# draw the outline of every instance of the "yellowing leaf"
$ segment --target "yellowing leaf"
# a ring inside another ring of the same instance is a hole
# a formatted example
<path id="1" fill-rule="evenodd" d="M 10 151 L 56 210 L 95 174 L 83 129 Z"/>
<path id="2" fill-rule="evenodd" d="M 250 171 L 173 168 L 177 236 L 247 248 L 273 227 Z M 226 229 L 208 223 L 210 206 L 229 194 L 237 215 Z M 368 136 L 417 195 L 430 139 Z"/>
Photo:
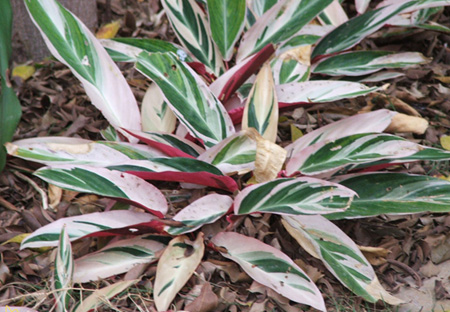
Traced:
<path id="1" fill-rule="evenodd" d="M 450 136 L 442 136 L 440 139 L 440 143 L 442 147 L 446 150 L 450 150 Z"/>
<path id="2" fill-rule="evenodd" d="M 299 138 L 303 136 L 303 132 L 293 124 L 290 124 L 291 136 L 291 141 L 293 142 L 297 140 Z"/>
<path id="3" fill-rule="evenodd" d="M 35 68 L 34 66 L 26 65 L 20 65 L 13 68 L 12 75 L 14 77 L 18 77 L 22 79 L 24 81 L 30 78 L 35 72 Z"/>
<path id="4" fill-rule="evenodd" d="M 421 117 L 411 116 L 399 113 L 392 118 L 391 123 L 386 130 L 386 132 L 395 133 L 400 133 L 411 132 L 417 134 L 424 134 L 429 125 L 428 121 Z"/>
<path id="5" fill-rule="evenodd" d="M 291 49 L 287 51 L 280 55 L 280 59 L 285 60 L 292 59 L 297 61 L 302 64 L 310 66 L 310 58 L 312 49 L 312 45 L 304 45 L 299 47 Z"/>
<path id="6" fill-rule="evenodd" d="M 96 38 L 99 39 L 107 39 L 114 38 L 120 28 L 120 21 L 115 21 L 105 25 L 98 30 L 96 34 Z"/>
<path id="7" fill-rule="evenodd" d="M 31 234 L 32 233 L 21 233 L 23 234 L 19 234 L 4 242 L 0 245 L 4 245 L 10 243 L 21 243 L 25 238 Z"/>

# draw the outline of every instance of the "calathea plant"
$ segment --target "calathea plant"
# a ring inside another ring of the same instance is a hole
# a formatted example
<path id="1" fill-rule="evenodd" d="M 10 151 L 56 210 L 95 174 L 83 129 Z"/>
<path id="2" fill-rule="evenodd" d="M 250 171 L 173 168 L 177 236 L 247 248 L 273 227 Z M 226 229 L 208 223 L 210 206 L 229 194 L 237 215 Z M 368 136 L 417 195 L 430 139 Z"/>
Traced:
<path id="1" fill-rule="evenodd" d="M 320 260 L 341 283 L 369 302 L 381 300 L 394 305 L 402 302 L 383 290 L 373 269 L 358 247 L 332 220 L 391 214 L 450 211 L 450 182 L 432 177 L 381 171 L 390 165 L 416 161 L 450 159 L 450 153 L 414 143 L 397 136 L 382 133 L 400 114 L 384 109 L 343 119 L 308 133 L 284 148 L 276 144 L 279 109 L 362 96 L 380 89 L 349 80 L 348 76 L 377 81 L 399 75 L 380 70 L 428 62 L 420 53 L 392 53 L 383 51 L 352 51 L 352 47 L 388 23 L 412 27 L 425 23 L 433 8 L 449 4 L 445 1 L 402 1 L 381 3 L 377 9 L 364 13 L 364 1 L 356 1 L 360 15 L 349 20 L 337 1 L 293 0 L 274 1 L 160 0 L 165 12 L 182 47 L 161 40 L 125 38 L 98 41 L 77 18 L 53 0 L 24 0 L 29 12 L 55 57 L 69 67 L 82 84 L 91 100 L 112 126 L 104 132 L 106 142 L 63 137 L 43 137 L 18 141 L 5 145 L 10 155 L 45 164 L 34 175 L 64 189 L 96 194 L 123 201 L 142 209 L 114 210 L 59 219 L 37 230 L 23 240 L 21 248 L 58 247 L 53 284 L 60 312 L 70 306 L 69 286 L 123 273 L 139 263 L 158 263 L 153 293 L 157 310 L 165 311 L 202 261 L 206 247 L 236 262 L 253 279 L 292 300 L 325 311 L 325 303 L 318 288 L 300 267 L 283 252 L 257 239 L 232 231 L 234 220 L 254 214 L 273 214 L 279 218 L 286 229 L 304 250 Z M 171 207 L 170 198 L 148 181 L 180 182 L 184 189 L 208 187 L 212 191 L 176 212 Z M 140 108 L 114 61 L 134 62 L 137 70 L 153 81 Z M 117 235 L 126 237 L 73 261 L 70 243 L 84 237 Z M 205 236 L 202 227 L 223 218 L 232 223 L 228 228 Z M 133 284 L 127 280 L 102 291 L 110 296 Z M 78 312 L 91 310 L 98 302 L 91 298 L 72 309 Z M 328 79 L 338 75 L 340 80 Z"/>

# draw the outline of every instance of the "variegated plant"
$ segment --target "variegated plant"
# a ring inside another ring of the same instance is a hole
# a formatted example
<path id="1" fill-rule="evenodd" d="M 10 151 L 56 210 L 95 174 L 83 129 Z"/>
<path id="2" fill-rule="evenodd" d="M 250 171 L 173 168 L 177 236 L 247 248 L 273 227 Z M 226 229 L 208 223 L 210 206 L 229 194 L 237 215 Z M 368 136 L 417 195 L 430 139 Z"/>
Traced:
<path id="1" fill-rule="evenodd" d="M 81 283 L 123 273 L 138 264 L 158 262 L 154 292 L 155 303 L 158 311 L 165 311 L 204 258 L 205 246 L 238 263 L 249 276 L 291 300 L 325 311 L 326 307 L 320 291 L 307 274 L 284 253 L 254 238 L 231 232 L 203 233 L 202 227 L 227 215 L 244 217 L 253 213 L 278 215 L 286 229 L 308 253 L 321 260 L 336 278 L 357 295 L 371 302 L 381 300 L 396 305 L 400 301 L 383 290 L 373 269 L 353 241 L 330 220 L 390 214 L 450 211 L 450 182 L 430 177 L 388 172 L 361 173 L 413 161 L 450 159 L 449 152 L 423 146 L 383 132 L 400 114 L 386 110 L 380 110 L 347 118 L 312 131 L 283 148 L 276 144 L 279 109 L 328 102 L 362 96 L 380 89 L 345 79 L 380 73 L 373 81 L 394 76 L 382 70 L 430 62 L 420 53 L 394 53 L 383 51 L 352 51 L 352 47 L 388 23 L 408 27 L 425 26 L 433 8 L 450 3 L 436 0 L 402 0 L 367 11 L 369 1 L 355 1 L 359 15 L 349 20 L 338 1 L 294 0 L 160 0 L 166 15 L 183 47 L 156 39 L 123 38 L 98 41 L 77 18 L 53 0 L 24 0 L 29 12 L 56 58 L 68 66 L 84 86 L 88 95 L 112 126 L 104 134 L 111 141 L 92 141 L 81 139 L 52 137 L 29 139 L 6 144 L 9 155 L 44 164 L 35 174 L 49 183 L 65 189 L 109 197 L 143 209 L 139 212 L 127 210 L 101 212 L 60 219 L 37 230 L 22 241 L 22 248 L 59 247 L 54 276 L 58 307 L 66 308 L 70 301 L 67 288 L 71 282 Z M 147 180 L 179 182 L 182 188 L 210 187 L 211 193 L 194 201 L 176 213 L 171 208 L 171 199 Z M 130 88 L 113 61 L 134 62 L 136 69 L 153 81 L 139 110 Z M 126 235 L 131 237 L 116 241 L 93 253 L 71 261 L 70 242 L 84 237 Z M 75 311 L 87 311 L 99 304 L 101 295 L 109 297 L 133 283 L 122 282 L 98 291 L 77 307 Z M 405 23 L 404 14 L 416 16 L 415 22 Z M 326 75 L 342 79 L 326 79 Z"/>

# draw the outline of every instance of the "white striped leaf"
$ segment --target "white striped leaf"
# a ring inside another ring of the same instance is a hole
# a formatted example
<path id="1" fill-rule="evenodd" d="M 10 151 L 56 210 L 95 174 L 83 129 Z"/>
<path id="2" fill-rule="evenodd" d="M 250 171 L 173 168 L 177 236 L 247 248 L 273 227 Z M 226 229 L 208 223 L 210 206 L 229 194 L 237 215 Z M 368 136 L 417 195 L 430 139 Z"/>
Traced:
<path id="1" fill-rule="evenodd" d="M 156 307 L 160 311 L 166 311 L 178 292 L 186 283 L 199 265 L 204 254 L 204 250 L 203 233 L 200 232 L 195 241 L 190 241 L 187 236 L 178 236 L 171 241 L 158 262 L 153 294 Z"/>
<path id="2" fill-rule="evenodd" d="M 385 68 L 403 68 L 414 65 L 429 63 L 432 59 L 424 57 L 421 53 L 415 52 L 394 53 L 385 51 L 356 51 L 333 56 L 332 56 L 319 63 L 313 68 L 313 72 L 323 74 L 335 76 L 337 75 L 356 76 L 369 74 Z"/>
<path id="3" fill-rule="evenodd" d="M 227 213 L 233 203 L 233 201 L 231 197 L 224 195 L 214 194 L 210 194 L 200 198 L 184 208 L 175 215 L 172 220 L 181 222 L 185 225 L 180 227 L 168 226 L 164 230 L 171 235 L 178 235 L 193 232 L 205 224 L 209 224 L 214 222 Z"/>
<path id="4" fill-rule="evenodd" d="M 152 53 L 155 52 L 172 52 L 178 55 L 181 61 L 191 62 L 193 61 L 182 48 L 170 42 L 162 40 L 150 38 L 113 38 L 111 39 L 102 39 L 100 41 L 114 61 L 119 62 L 136 62 L 139 54 L 144 51 Z"/>
<path id="5" fill-rule="evenodd" d="M 362 83 L 373 82 L 378 82 L 382 81 L 396 78 L 400 77 L 405 76 L 405 73 L 401 72 L 387 71 L 381 71 L 362 78 L 358 81 Z"/>
<path id="6" fill-rule="evenodd" d="M 343 176 L 338 178 L 337 182 L 355 191 L 358 195 L 351 204 L 348 210 L 344 212 L 327 215 L 328 219 L 359 218 L 384 214 L 407 214 L 425 212 L 446 213 L 450 211 L 450 182 L 445 180 L 426 176 L 412 175 L 400 173 L 373 173 L 371 174 L 363 174 Z"/>
<path id="7" fill-rule="evenodd" d="M 139 177 L 119 171 L 102 168 L 80 165 L 75 166 L 71 165 L 58 165 L 60 166 L 44 167 L 36 171 L 34 174 L 45 181 L 61 188 L 79 192 L 90 193 L 123 200 L 148 211 L 159 217 L 163 217 L 166 213 L 168 209 L 167 202 L 164 196 L 159 189 Z"/>
<path id="8" fill-rule="evenodd" d="M 169 133 L 153 132 L 132 131 L 128 131 L 129 133 L 150 146 L 159 150 L 163 152 L 169 156 L 176 157 L 191 157 L 195 158 L 205 151 L 204 149 L 188 140 L 175 135 Z"/>
<path id="9" fill-rule="evenodd" d="M 208 0 L 207 3 L 208 14 L 212 37 L 223 57 L 226 61 L 230 60 L 233 54 L 234 47 L 242 32 L 244 26 L 246 11 L 246 0 Z"/>
<path id="10" fill-rule="evenodd" d="M 282 223 L 287 230 L 297 241 L 301 246 L 313 256 L 322 260 L 327 269 L 344 285 L 357 295 L 370 302 L 374 302 L 381 300 L 390 304 L 397 304 L 402 303 L 402 301 L 390 295 L 380 284 L 372 267 L 352 239 L 347 236 L 341 229 L 320 215 L 313 216 L 283 216 Z"/>
<path id="11" fill-rule="evenodd" d="M 279 103 L 291 104 L 302 103 L 312 103 L 329 102 L 361 96 L 379 90 L 379 87 L 368 87 L 359 83 L 344 81 L 322 80 L 313 80 L 315 81 L 310 81 L 295 83 L 289 83 L 276 86 L 276 92 Z"/>
<path id="12" fill-rule="evenodd" d="M 346 13 L 341 5 L 341 1 L 337 0 L 333 0 L 333 2 L 324 9 L 322 13 L 320 13 L 319 18 L 319 20 L 323 23 L 321 24 L 338 26 L 348 21 L 348 18 Z"/>
<path id="13" fill-rule="evenodd" d="M 111 211 L 98 213 L 94 213 L 71 217 L 63 218 L 57 220 L 38 229 L 24 239 L 21 244 L 21 249 L 26 248 L 52 247 L 57 246 L 61 230 L 65 225 L 68 238 L 72 241 L 102 231 L 114 229 L 120 229 L 138 224 L 153 221 L 155 217 L 147 213 L 121 210 Z M 134 233 L 130 230 L 130 234 Z"/>
<path id="14" fill-rule="evenodd" d="M 247 4 L 252 11 L 258 18 L 261 16 L 278 2 L 278 0 L 247 0 Z"/>
<path id="15" fill-rule="evenodd" d="M 198 159 L 214 165 L 225 174 L 232 174 L 236 172 L 243 174 L 252 170 L 255 168 L 255 164 L 257 144 L 249 135 L 247 131 L 244 130 L 229 137 L 200 155 Z"/>
<path id="16" fill-rule="evenodd" d="M 220 53 L 211 36 L 210 29 L 205 13 L 194 0 L 162 0 L 161 3 L 176 35 L 183 46 L 202 63 L 210 69 L 216 76 L 220 76 L 224 71 L 223 61 Z"/>
<path id="17" fill-rule="evenodd" d="M 137 283 L 139 280 L 129 280 L 125 281 L 121 281 L 100 289 L 95 290 L 90 296 L 84 299 L 77 306 L 74 312 L 87 312 L 95 310 L 96 312 L 98 307 L 104 304 L 111 298 L 127 289 L 132 285 Z"/>
<path id="18" fill-rule="evenodd" d="M 309 78 L 310 70 L 309 66 L 301 63 L 294 59 L 289 59 L 276 58 L 272 63 L 273 76 L 275 85 L 290 83 L 301 82 L 307 81 Z"/>
<path id="19" fill-rule="evenodd" d="M 203 141 L 206 147 L 211 147 L 235 132 L 234 127 L 228 114 L 222 104 L 213 94 L 195 72 L 177 59 L 175 55 L 171 53 L 160 54 L 156 53 L 149 55 L 145 53 L 141 53 L 138 57 L 138 62 L 135 67 L 145 75 L 152 79 L 160 88 L 163 93 L 168 104 L 183 125 L 188 129 L 189 133 Z"/>
<path id="20" fill-rule="evenodd" d="M 264 138 L 272 142 L 276 141 L 278 125 L 278 104 L 274 87 L 274 83 L 272 74 L 272 70 L 269 63 L 266 63 L 260 70 L 247 100 L 244 110 L 242 121 L 242 129 L 254 128 Z"/>
<path id="21" fill-rule="evenodd" d="M 241 61 L 248 56 L 260 50 L 269 43 L 276 44 L 286 40 L 293 36 L 304 26 L 314 18 L 333 1 L 331 0 L 324 0 L 320 1 L 310 0 L 284 0 L 277 3 L 262 16 L 255 23 L 244 35 L 239 48 L 237 56 L 237 62 Z"/>
<path id="22" fill-rule="evenodd" d="M 75 260 L 75 264 L 73 278 L 73 283 L 85 283 L 91 281 L 95 281 L 115 275 L 124 273 L 128 271 L 138 264 L 151 263 L 157 259 L 157 252 L 163 249 L 166 245 L 157 240 L 159 236 L 148 234 L 132 238 L 116 241 L 97 251 L 86 255 Z"/>
<path id="23" fill-rule="evenodd" d="M 289 155 L 294 155 L 298 153 L 303 149 L 315 143 L 333 140 L 349 135 L 372 132 L 382 132 L 388 127 L 392 119 L 397 113 L 385 109 L 381 109 L 373 112 L 355 115 L 319 128 L 305 135 L 286 147 Z"/>
<path id="24" fill-rule="evenodd" d="M 56 253 L 55 264 L 52 281 L 52 288 L 55 292 L 56 306 L 56 311 L 61 312 L 67 311 L 71 300 L 70 289 L 72 287 L 74 267 L 71 244 L 64 225 L 61 230 Z"/>
<path id="25" fill-rule="evenodd" d="M 82 83 L 93 104 L 100 110 L 108 121 L 116 128 L 140 129 L 140 119 L 138 106 L 131 90 L 119 69 L 96 38 L 79 19 L 66 10 L 54 0 L 26 0 L 25 3 L 30 14 L 40 30 L 51 53 L 60 61 L 69 67 L 73 73 Z"/>
<path id="26" fill-rule="evenodd" d="M 164 100 L 164 96 L 156 83 L 152 83 L 148 88 L 145 94 L 141 104 L 141 108 L 142 128 L 145 131 L 157 131 L 161 132 L 172 133 L 175 129 L 177 120 L 175 115 L 172 111 L 169 106 Z"/>
<path id="27" fill-rule="evenodd" d="M 431 2 L 443 2 L 445 1 L 424 0 L 413 0 L 411 1 L 396 1 L 394 4 L 377 9 L 352 18 L 347 22 L 341 25 L 331 32 L 322 38 L 313 51 L 311 58 L 313 59 L 322 55 L 332 54 L 338 52 L 351 48 L 362 40 L 382 27 L 398 14 L 408 10 L 414 9 L 418 7 L 418 5 L 429 6 L 436 6 Z"/>
<path id="28" fill-rule="evenodd" d="M 396 136 L 385 134 L 376 134 L 366 133 L 352 135 L 337 139 L 333 141 L 322 141 L 301 150 L 297 153 L 293 155 L 286 165 L 286 173 L 289 175 L 299 172 L 306 175 L 316 175 L 328 172 L 330 174 L 349 165 L 369 163 L 380 160 L 396 159 L 413 155 L 423 149 L 420 145 Z"/>
<path id="29" fill-rule="evenodd" d="M 151 147 L 141 144 L 119 142 L 97 141 L 92 141 L 78 138 L 60 137 L 40 137 L 21 140 L 6 144 L 8 154 L 24 159 L 49 165 L 72 164 L 97 166 L 101 167 L 134 159 L 147 159 L 157 157 L 165 156 L 165 154 Z"/>
<path id="30" fill-rule="evenodd" d="M 265 212 L 279 214 L 288 214 L 292 215 L 305 214 L 323 214 L 342 211 L 348 208 L 355 194 L 352 190 L 335 183 L 307 177 L 293 178 L 283 178 L 268 182 L 258 184 L 247 187 L 236 196 L 234 203 L 234 211 L 236 215 L 258 212 Z"/>
<path id="31" fill-rule="evenodd" d="M 299 267 L 286 255 L 277 249 L 265 244 L 257 239 L 248 237 L 237 233 L 229 232 L 221 232 L 212 238 L 211 242 L 221 249 L 225 248 L 226 251 L 219 250 L 223 256 L 234 261 L 239 264 L 244 271 L 257 282 L 271 288 L 287 298 L 296 302 L 309 305 L 321 311 L 326 311 L 324 300 L 320 292 L 317 287 L 300 267 Z"/>

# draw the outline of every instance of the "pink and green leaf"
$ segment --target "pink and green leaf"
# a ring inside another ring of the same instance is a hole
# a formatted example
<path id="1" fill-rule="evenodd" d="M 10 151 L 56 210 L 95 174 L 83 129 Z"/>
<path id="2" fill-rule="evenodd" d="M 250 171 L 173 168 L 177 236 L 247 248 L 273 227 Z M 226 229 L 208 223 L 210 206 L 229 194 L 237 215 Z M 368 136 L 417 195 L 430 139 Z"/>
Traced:
<path id="1" fill-rule="evenodd" d="M 377 132 L 382 132 L 388 127 L 392 119 L 397 113 L 388 110 L 382 109 L 373 112 L 355 115 L 319 128 L 305 135 L 286 147 L 289 155 L 294 155 L 298 153 L 302 150 L 311 145 L 319 142 L 323 142 L 337 139 L 345 136 L 362 133 Z"/>
<path id="2" fill-rule="evenodd" d="M 336 182 L 355 191 L 358 195 L 352 202 L 349 208 L 344 212 L 335 213 L 325 216 L 329 219 L 360 218 L 385 214 L 406 214 L 426 212 L 443 213 L 448 213 L 450 210 L 450 182 L 445 180 L 427 176 L 413 175 L 401 173 L 370 173 L 368 174 L 362 174 L 343 176 L 336 179 Z"/>
<path id="3" fill-rule="evenodd" d="M 410 66 L 429 63 L 431 59 L 427 58 L 420 53 L 414 52 L 395 53 L 384 51 L 356 51 L 332 56 L 319 63 L 313 68 L 313 72 L 323 74 L 335 76 L 343 75 L 350 76 L 357 76 L 369 74 L 385 68 L 404 68 Z"/>
<path id="4" fill-rule="evenodd" d="M 97 251 L 86 255 L 75 260 L 75 264 L 73 278 L 73 283 L 85 283 L 91 281 L 95 281 L 115 275 L 124 273 L 128 271 L 138 264 L 149 263 L 155 261 L 158 257 L 156 253 L 167 246 L 156 239 L 159 236 L 147 235 L 116 241 Z"/>
<path id="5" fill-rule="evenodd" d="M 396 136 L 385 134 L 378 134 L 367 133 L 352 135 L 337 139 L 333 141 L 322 141 L 307 147 L 292 155 L 286 166 L 286 171 L 289 176 L 297 172 L 307 175 L 315 175 L 327 173 L 331 174 L 336 171 L 350 165 L 369 163 L 381 160 L 385 160 L 396 159 L 413 155 L 423 149 L 420 145 Z"/>
<path id="6" fill-rule="evenodd" d="M 80 80 L 92 102 L 103 114 L 108 121 L 115 127 L 121 127 L 131 129 L 140 129 L 140 116 L 138 107 L 131 89 L 119 69 L 96 38 L 80 20 L 54 0 L 26 0 L 25 4 L 33 20 L 41 32 L 50 51 L 57 59 L 69 67 L 75 76 Z"/>
<path id="7" fill-rule="evenodd" d="M 172 235 L 178 235 L 193 232 L 205 224 L 209 224 L 214 222 L 227 213 L 233 203 L 233 201 L 231 197 L 225 195 L 213 194 L 209 194 L 195 201 L 181 210 L 171 219 L 180 222 L 185 225 L 180 227 L 170 226 L 165 227 L 166 232 Z"/>
<path id="8" fill-rule="evenodd" d="M 120 229 L 151 221 L 156 218 L 148 213 L 119 210 L 116 211 L 112 211 L 82 215 L 78 216 L 63 218 L 57 220 L 38 229 L 24 239 L 21 245 L 21 249 L 27 248 L 53 247 L 58 245 L 59 236 L 64 225 L 66 228 L 66 232 L 71 242 L 89 235 L 107 230 Z M 128 231 L 130 235 L 134 231 Z"/>
<path id="9" fill-rule="evenodd" d="M 193 183 L 195 184 L 209 186 L 234 192 L 237 188 L 236 182 L 230 177 L 223 175 L 221 171 L 214 166 L 203 161 L 191 158 L 179 157 L 171 158 L 155 158 L 147 160 L 134 160 L 108 167 L 110 169 L 129 173 L 146 180 L 154 180 Z"/>
<path id="10" fill-rule="evenodd" d="M 299 30 L 313 19 L 333 1 L 331 0 L 316 1 L 314 0 L 285 0 L 277 3 L 262 16 L 253 25 L 244 35 L 239 48 L 236 61 L 240 62 L 248 56 L 257 52 L 269 43 L 273 44 L 277 44 L 290 38 L 296 34 Z"/>
<path id="11" fill-rule="evenodd" d="M 357 295 L 370 302 L 375 302 L 379 300 L 392 304 L 398 304 L 402 301 L 390 295 L 380 284 L 372 267 L 352 239 L 345 234 L 341 229 L 320 215 L 311 216 L 283 216 L 282 223 L 287 230 L 305 250 L 315 257 L 321 259 L 329 271 L 344 285 Z"/>
<path id="12" fill-rule="evenodd" d="M 246 0 L 208 0 L 207 3 L 208 14 L 211 33 L 213 39 L 220 51 L 225 61 L 230 60 L 233 54 L 234 47 L 243 30 L 244 26 L 246 11 Z"/>
<path id="13" fill-rule="evenodd" d="M 56 253 L 55 264 L 52 280 L 52 288 L 55 292 L 54 294 L 56 301 L 56 311 L 61 312 L 67 311 L 71 300 L 70 289 L 72 287 L 74 267 L 71 244 L 64 225 L 61 230 Z"/>
<path id="14" fill-rule="evenodd" d="M 221 55 L 211 36 L 210 29 L 206 15 L 195 0 L 162 0 L 161 3 L 168 18 L 177 37 L 183 46 L 202 63 L 208 67 L 216 76 L 220 76 L 224 71 L 224 67 Z"/>
<path id="15" fill-rule="evenodd" d="M 156 83 L 164 94 L 166 101 L 182 124 L 186 127 L 191 135 L 203 141 L 204 145 L 209 148 L 234 133 L 234 127 L 228 114 L 222 104 L 209 89 L 205 82 L 199 78 L 195 72 L 177 59 L 173 53 L 167 53 L 163 54 L 157 53 L 151 54 L 141 53 L 138 57 L 137 69 Z"/>
<path id="16" fill-rule="evenodd" d="M 153 148 L 157 149 L 161 151 L 167 155 L 171 157 L 183 157 L 194 158 L 198 156 L 206 150 L 188 140 L 172 134 L 168 133 L 153 132 L 131 131 L 127 131 L 132 135 Z"/>
<path id="17" fill-rule="evenodd" d="M 173 239 L 163 253 L 158 263 L 153 295 L 156 307 L 160 311 L 166 311 L 178 292 L 186 283 L 195 271 L 201 260 L 204 254 L 204 250 L 203 233 L 200 232 L 195 241 L 190 241 L 187 236 L 179 236 Z"/>
<path id="18" fill-rule="evenodd" d="M 212 238 L 211 241 L 215 246 L 220 247 L 221 255 L 238 263 L 245 272 L 256 281 L 274 290 L 289 299 L 297 302 L 311 306 L 321 311 L 326 311 L 324 300 L 320 292 L 317 287 L 300 267 L 299 267 L 286 255 L 277 249 L 265 244 L 257 239 L 236 233 L 230 232 L 221 232 Z M 223 247 L 226 251 L 221 251 Z"/>
<path id="19" fill-rule="evenodd" d="M 246 131 L 242 131 L 229 137 L 200 155 L 198 159 L 214 165 L 225 174 L 231 174 L 237 172 L 241 174 L 253 170 L 255 167 L 256 151 L 257 145 L 255 141 L 249 137 Z"/>
<path id="20" fill-rule="evenodd" d="M 285 107 L 291 105 L 305 103 L 309 104 L 325 102 L 329 102 L 366 95 L 380 89 L 377 87 L 368 87 L 360 83 L 344 81 L 324 80 L 316 80 L 312 81 L 288 83 L 276 86 L 277 97 L 281 107 Z"/>
<path id="21" fill-rule="evenodd" d="M 66 165 L 58 165 L 60 166 L 44 167 L 36 171 L 34 174 L 45 181 L 61 188 L 79 192 L 89 193 L 122 200 L 144 209 L 154 214 L 159 217 L 163 217 L 166 213 L 168 209 L 167 202 L 164 196 L 159 189 L 142 179 L 134 175 L 119 171 L 96 167 L 77 165 L 78 166 Z"/>
<path id="22" fill-rule="evenodd" d="M 282 178 L 271 181 L 250 186 L 246 188 L 235 197 L 234 206 L 234 211 L 236 215 L 260 212 L 267 212 L 267 213 L 296 215 L 303 214 L 324 214 L 343 211 L 349 207 L 352 200 L 356 193 L 350 189 L 335 183 L 308 177 L 301 177 L 296 179 Z"/>

